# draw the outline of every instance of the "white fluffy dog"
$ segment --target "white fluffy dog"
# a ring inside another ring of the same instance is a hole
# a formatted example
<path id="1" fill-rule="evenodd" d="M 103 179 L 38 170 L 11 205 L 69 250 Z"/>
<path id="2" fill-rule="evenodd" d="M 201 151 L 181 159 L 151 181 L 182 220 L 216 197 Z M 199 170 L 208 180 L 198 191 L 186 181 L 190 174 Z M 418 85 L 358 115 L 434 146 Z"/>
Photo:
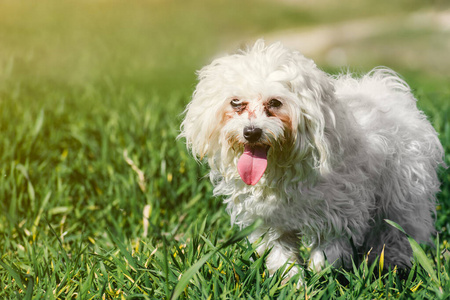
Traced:
<path id="1" fill-rule="evenodd" d="M 248 238 L 253 242 L 260 239 L 259 254 L 270 248 L 266 263 L 271 274 L 287 263 L 299 262 L 299 243 L 305 243 L 312 249 L 309 266 L 316 271 L 322 268 L 326 260 L 337 265 L 350 266 L 355 248 L 361 255 L 371 250 L 372 259 L 381 253 L 384 245 L 385 262 L 392 266 L 409 267 L 412 253 L 406 237 L 398 230 L 388 225 L 384 220 L 389 219 L 401 225 L 409 235 L 421 242 L 427 242 L 434 230 L 435 201 L 439 186 L 436 170 L 442 163 L 443 151 L 436 132 L 424 115 L 416 106 L 416 101 L 407 84 L 389 69 L 377 68 L 361 78 L 355 78 L 348 74 L 332 77 L 318 69 L 312 60 L 306 58 L 298 52 L 288 50 L 279 43 L 267 46 L 260 40 L 250 49 L 217 59 L 199 71 L 199 81 L 191 101 L 187 107 L 181 134 L 195 157 L 206 158 L 211 168 L 210 179 L 215 187 L 214 194 L 224 196 L 231 222 L 244 228 L 260 217 L 265 223 Z M 292 268 L 287 277 L 296 273 L 298 268 Z"/>

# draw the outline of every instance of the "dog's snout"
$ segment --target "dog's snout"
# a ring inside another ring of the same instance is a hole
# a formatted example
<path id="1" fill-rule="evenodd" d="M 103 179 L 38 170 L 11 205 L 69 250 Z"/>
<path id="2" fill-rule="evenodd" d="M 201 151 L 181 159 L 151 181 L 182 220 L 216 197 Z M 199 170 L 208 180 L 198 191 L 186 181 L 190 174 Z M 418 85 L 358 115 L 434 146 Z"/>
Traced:
<path id="1" fill-rule="evenodd" d="M 245 139 L 250 142 L 255 142 L 259 140 L 261 138 L 262 134 L 262 129 L 257 127 L 252 126 L 248 126 L 244 128 L 243 133 Z"/>

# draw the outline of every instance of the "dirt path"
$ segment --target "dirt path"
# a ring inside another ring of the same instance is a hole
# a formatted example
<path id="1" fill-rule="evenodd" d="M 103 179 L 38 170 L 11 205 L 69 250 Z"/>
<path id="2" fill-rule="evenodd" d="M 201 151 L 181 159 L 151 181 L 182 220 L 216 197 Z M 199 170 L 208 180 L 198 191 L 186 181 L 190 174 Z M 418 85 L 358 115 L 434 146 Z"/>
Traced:
<path id="1" fill-rule="evenodd" d="M 413 69 L 423 69 L 429 72 L 450 76 L 450 10 L 438 12 L 434 11 L 426 11 L 418 12 L 402 17 L 379 17 L 371 19 L 355 20 L 334 24 L 329 24 L 310 28 L 294 29 L 270 33 L 264 37 L 267 42 L 281 41 L 288 47 L 300 50 L 303 54 L 314 59 L 318 62 L 337 67 L 349 65 L 364 65 L 367 60 L 368 64 L 391 63 Z"/>

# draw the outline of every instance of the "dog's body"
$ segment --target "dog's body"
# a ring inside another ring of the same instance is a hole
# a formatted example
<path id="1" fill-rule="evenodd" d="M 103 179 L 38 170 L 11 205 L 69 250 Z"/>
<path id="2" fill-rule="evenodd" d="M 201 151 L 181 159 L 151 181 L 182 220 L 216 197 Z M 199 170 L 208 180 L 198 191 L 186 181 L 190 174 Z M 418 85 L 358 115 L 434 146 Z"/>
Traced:
<path id="1" fill-rule="evenodd" d="M 267 47 L 259 40 L 252 49 L 218 59 L 199 72 L 199 81 L 191 103 L 187 107 L 181 132 L 195 156 L 207 158 L 211 168 L 210 177 L 215 187 L 215 195 L 223 195 L 233 223 L 245 228 L 260 217 L 265 223 L 248 238 L 253 242 L 262 237 L 258 252 L 271 249 L 267 259 L 268 270 L 272 273 L 288 262 L 297 262 L 300 241 L 312 247 L 310 266 L 317 271 L 322 267 L 326 257 L 330 263 L 350 265 L 354 247 L 363 254 L 371 249 L 372 256 L 378 255 L 385 244 L 385 263 L 406 267 L 410 265 L 411 249 L 404 235 L 384 222 L 386 218 L 401 225 L 417 241 L 428 241 L 434 230 L 435 194 L 440 190 L 436 170 L 442 164 L 443 150 L 435 131 L 422 112 L 417 109 L 415 99 L 406 83 L 388 69 L 375 69 L 364 77 L 356 79 L 349 75 L 331 77 L 319 70 L 312 61 L 277 44 Z"/>

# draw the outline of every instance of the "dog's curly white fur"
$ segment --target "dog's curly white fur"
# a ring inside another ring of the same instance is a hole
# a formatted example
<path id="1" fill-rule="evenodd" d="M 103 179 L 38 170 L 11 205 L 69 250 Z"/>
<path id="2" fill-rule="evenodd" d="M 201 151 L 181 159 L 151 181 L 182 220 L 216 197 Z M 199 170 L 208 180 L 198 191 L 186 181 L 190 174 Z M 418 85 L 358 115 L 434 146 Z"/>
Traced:
<path id="1" fill-rule="evenodd" d="M 232 223 L 244 228 L 260 217 L 265 223 L 249 237 L 250 242 L 262 238 L 258 253 L 270 248 L 266 263 L 271 274 L 287 263 L 298 262 L 299 241 L 312 247 L 310 266 L 315 270 L 322 268 L 326 259 L 332 264 L 350 266 L 354 248 L 363 253 L 370 249 L 374 258 L 385 247 L 385 263 L 405 267 L 410 265 L 411 249 L 404 235 L 383 221 L 389 219 L 401 225 L 409 235 L 421 242 L 427 242 L 434 231 L 435 201 L 439 186 L 436 170 L 442 164 L 443 150 L 435 130 L 422 112 L 417 109 L 416 101 L 407 84 L 388 68 L 377 68 L 359 78 L 346 74 L 333 77 L 319 70 L 313 62 L 295 51 L 288 50 L 278 43 L 268 46 L 260 39 L 252 48 L 217 59 L 199 71 L 199 81 L 191 101 L 187 106 L 181 134 L 195 157 L 206 158 L 211 168 L 210 179 L 215 187 L 214 194 L 224 196 Z M 264 173 L 260 179 L 249 170 L 251 179 L 245 182 L 238 169 L 239 160 L 245 151 L 253 151 L 258 148 L 268 151 L 261 159 L 266 160 L 267 168 L 257 166 L 252 160 L 246 163 Z"/>

